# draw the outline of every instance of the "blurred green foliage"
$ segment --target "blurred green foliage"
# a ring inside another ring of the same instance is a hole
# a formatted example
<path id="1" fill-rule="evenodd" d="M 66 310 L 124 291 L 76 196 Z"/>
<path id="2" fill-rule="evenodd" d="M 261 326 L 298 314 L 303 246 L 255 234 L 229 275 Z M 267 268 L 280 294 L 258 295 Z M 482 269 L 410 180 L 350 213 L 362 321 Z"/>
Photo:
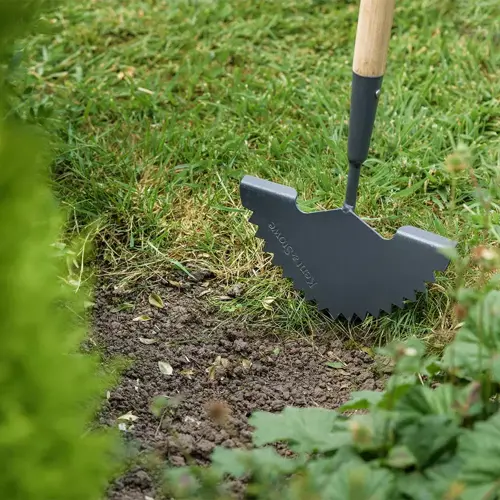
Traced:
<path id="1" fill-rule="evenodd" d="M 31 33 L 39 27 L 42 21 L 41 14 L 49 11 L 55 8 L 61 2 L 58 0 L 2 0 L 0 3 L 0 62 L 4 63 L 6 57 L 12 56 L 12 49 L 16 41 L 21 37 Z"/>
<path id="2" fill-rule="evenodd" d="M 0 123 L 0 384 L 1 391 L 0 406 L 0 488 L 2 499 L 17 500 L 99 499 L 103 493 L 114 470 L 115 444 L 112 432 L 92 430 L 93 422 L 108 380 L 102 373 L 97 359 L 81 352 L 80 347 L 87 334 L 84 306 L 86 295 L 82 287 L 77 291 L 61 278 L 68 270 L 57 243 L 62 234 L 62 216 L 51 189 L 49 179 L 49 156 L 46 148 L 47 138 L 43 132 L 16 120 L 3 113 Z M 17 39 L 34 29 L 42 11 L 55 3 L 48 1 L 4 1 L 0 2 L 0 41 L 2 77 Z M 5 79 L 0 78 L 0 108 L 6 110 Z"/>

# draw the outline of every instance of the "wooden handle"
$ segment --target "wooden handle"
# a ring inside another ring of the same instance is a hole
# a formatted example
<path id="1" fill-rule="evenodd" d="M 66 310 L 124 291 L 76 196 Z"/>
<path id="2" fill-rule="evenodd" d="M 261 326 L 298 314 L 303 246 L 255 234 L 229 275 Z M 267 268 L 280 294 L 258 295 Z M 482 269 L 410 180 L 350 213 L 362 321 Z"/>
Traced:
<path id="1" fill-rule="evenodd" d="M 354 54 L 353 67 L 353 72 L 360 76 L 371 77 L 380 77 L 384 75 L 395 6 L 395 0 L 361 0 L 359 12 Z"/>

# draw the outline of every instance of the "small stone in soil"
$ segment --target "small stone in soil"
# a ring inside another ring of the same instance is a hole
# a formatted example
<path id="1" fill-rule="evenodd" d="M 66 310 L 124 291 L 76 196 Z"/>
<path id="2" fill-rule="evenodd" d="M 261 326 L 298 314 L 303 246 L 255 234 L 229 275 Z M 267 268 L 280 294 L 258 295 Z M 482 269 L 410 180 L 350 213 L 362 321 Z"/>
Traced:
<path id="1" fill-rule="evenodd" d="M 248 343 L 241 339 L 238 339 L 234 341 L 233 346 L 236 351 L 240 353 L 245 352 L 246 352 L 248 347 Z"/>
<path id="2" fill-rule="evenodd" d="M 169 460 L 171 464 L 172 465 L 176 467 L 183 467 L 185 464 L 185 459 L 181 456 L 173 455 L 175 456 L 171 456 Z"/>
<path id="3" fill-rule="evenodd" d="M 203 439 L 198 442 L 197 447 L 199 451 L 206 455 L 210 454 L 213 450 L 215 446 L 216 445 L 212 442 Z"/>
<path id="4" fill-rule="evenodd" d="M 227 296 L 231 297 L 232 298 L 238 298 L 242 296 L 243 294 L 243 289 L 244 291 L 243 285 L 239 284 L 235 284 L 227 290 Z"/>
<path id="5" fill-rule="evenodd" d="M 200 269 L 192 271 L 191 271 L 189 279 L 194 282 L 197 283 L 204 281 L 213 277 L 213 273 L 211 271 L 204 269 Z"/>

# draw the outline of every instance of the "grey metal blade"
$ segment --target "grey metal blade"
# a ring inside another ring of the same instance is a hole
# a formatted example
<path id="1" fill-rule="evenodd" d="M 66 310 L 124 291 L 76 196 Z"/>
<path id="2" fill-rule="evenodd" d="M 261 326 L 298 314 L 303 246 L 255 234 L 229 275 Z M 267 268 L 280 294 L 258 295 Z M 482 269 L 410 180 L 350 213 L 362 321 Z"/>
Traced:
<path id="1" fill-rule="evenodd" d="M 320 310 L 327 310 L 333 317 L 344 316 L 347 320 L 357 316 L 362 319 L 368 314 L 377 317 L 381 311 L 390 312 L 393 306 L 401 307 L 405 299 L 414 300 L 416 291 L 425 291 L 425 283 L 435 281 L 434 271 L 445 271 L 450 261 L 440 252 L 440 248 L 456 246 L 456 242 L 433 233 L 410 226 L 401 227 L 391 239 L 385 239 L 351 211 L 339 209 L 307 213 L 301 211 L 296 204 L 297 193 L 293 188 L 246 175 L 240 185 L 242 205 L 253 212 L 250 221 L 258 226 L 257 236 L 265 240 L 265 251 L 273 253 L 273 262 L 282 268 L 284 276 L 292 280 L 296 289 L 304 292 L 306 299 L 315 301 Z"/>

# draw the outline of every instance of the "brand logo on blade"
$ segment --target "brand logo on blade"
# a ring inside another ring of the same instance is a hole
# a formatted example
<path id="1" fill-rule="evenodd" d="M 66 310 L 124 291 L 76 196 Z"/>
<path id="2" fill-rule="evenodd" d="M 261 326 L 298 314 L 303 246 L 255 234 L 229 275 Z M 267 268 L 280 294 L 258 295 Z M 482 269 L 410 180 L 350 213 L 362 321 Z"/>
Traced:
<path id="1" fill-rule="evenodd" d="M 271 231 L 276 238 L 282 247 L 285 254 L 286 255 L 291 257 L 296 266 L 302 273 L 306 279 L 306 283 L 311 289 L 318 284 L 305 265 L 302 262 L 299 257 L 294 251 L 293 247 L 289 244 L 286 238 L 277 227 L 273 221 L 268 226 Z"/>

